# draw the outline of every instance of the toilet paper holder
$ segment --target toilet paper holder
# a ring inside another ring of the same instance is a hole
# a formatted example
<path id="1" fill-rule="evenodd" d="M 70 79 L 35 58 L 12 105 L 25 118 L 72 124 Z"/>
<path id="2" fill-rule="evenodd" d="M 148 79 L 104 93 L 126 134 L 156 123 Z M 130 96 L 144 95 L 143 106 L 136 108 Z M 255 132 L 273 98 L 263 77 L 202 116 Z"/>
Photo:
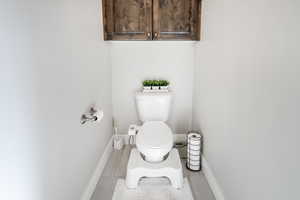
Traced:
<path id="1" fill-rule="evenodd" d="M 201 171 L 202 165 L 202 155 L 203 141 L 203 137 L 201 133 L 197 131 L 190 131 L 187 136 L 187 160 L 186 165 L 187 169 L 191 170 L 192 171 Z"/>
<path id="2" fill-rule="evenodd" d="M 89 108 L 88 112 L 82 115 L 81 114 L 81 118 L 80 120 L 81 124 L 85 124 L 85 123 L 90 121 L 91 122 L 92 122 L 100 120 L 98 115 L 99 115 L 98 111 L 99 113 L 100 111 L 99 111 L 94 107 L 93 106 Z M 100 113 L 101 117 L 103 116 L 103 112 L 101 111 L 101 113 Z"/>

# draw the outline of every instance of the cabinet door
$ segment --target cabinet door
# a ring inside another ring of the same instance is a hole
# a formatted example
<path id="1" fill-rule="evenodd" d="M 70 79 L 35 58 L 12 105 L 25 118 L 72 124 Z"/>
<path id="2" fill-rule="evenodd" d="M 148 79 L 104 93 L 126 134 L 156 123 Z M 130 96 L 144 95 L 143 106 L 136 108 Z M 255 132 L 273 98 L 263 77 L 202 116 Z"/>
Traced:
<path id="1" fill-rule="evenodd" d="M 200 40 L 200 20 L 201 4 L 201 0 L 153 0 L 153 39 L 156 40 Z"/>
<path id="2" fill-rule="evenodd" d="M 152 40 L 152 0 L 103 0 L 103 10 L 104 32 L 104 39 L 107 40 Z"/>

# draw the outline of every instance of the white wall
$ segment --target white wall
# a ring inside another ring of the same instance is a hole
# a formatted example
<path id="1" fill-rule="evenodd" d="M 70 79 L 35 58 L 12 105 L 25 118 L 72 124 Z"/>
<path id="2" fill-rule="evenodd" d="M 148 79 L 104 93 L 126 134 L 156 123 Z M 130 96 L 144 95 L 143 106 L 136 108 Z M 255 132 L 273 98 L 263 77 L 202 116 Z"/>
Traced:
<path id="1" fill-rule="evenodd" d="M 74 200 L 79 199 L 85 188 L 111 134 L 111 69 L 109 65 L 107 48 L 102 41 L 99 21 L 100 17 L 99 0 L 57 1 L 48 0 L 42 1 L 29 0 L 25 1 L 9 0 L 11 1 L 1 1 L 0 10 L 0 86 L 1 90 L 0 107 L 0 199 L 19 200 Z M 105 116 L 101 124 L 87 124 L 83 126 L 79 123 L 81 115 L 91 103 L 95 103 L 104 109 Z"/>
<path id="2" fill-rule="evenodd" d="M 138 122 L 137 112 L 135 105 L 135 92 L 141 89 L 143 79 L 161 78 L 169 80 L 171 84 L 170 86 L 174 94 L 174 98 L 172 111 L 169 122 L 174 132 L 183 133 L 191 128 L 193 79 L 194 59 L 194 44 L 190 42 L 112 42 L 111 47 L 112 77 L 113 114 L 113 116 L 116 121 L 120 133 L 127 133 L 128 126 Z"/>
<path id="3" fill-rule="evenodd" d="M 300 2 L 295 0 L 282 1 L 276 0 L 258 0 L 246 1 L 230 0 L 223 2 L 215 0 L 205 0 L 204 5 L 204 38 L 196 48 L 197 62 L 195 73 L 195 91 L 193 119 L 195 128 L 200 128 L 204 134 L 205 142 L 204 152 L 223 190 L 225 198 L 229 200 L 267 200 L 300 199 L 299 187 L 300 173 L 299 141 L 300 83 L 300 58 L 299 51 L 300 39 L 299 12 Z"/>

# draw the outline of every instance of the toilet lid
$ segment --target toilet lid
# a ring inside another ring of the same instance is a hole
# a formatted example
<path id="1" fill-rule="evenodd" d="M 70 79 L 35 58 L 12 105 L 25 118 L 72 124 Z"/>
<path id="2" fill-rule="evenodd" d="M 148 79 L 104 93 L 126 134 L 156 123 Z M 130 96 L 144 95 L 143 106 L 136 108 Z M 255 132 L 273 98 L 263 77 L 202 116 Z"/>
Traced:
<path id="1" fill-rule="evenodd" d="M 169 150 L 172 148 L 173 144 L 173 135 L 171 130 L 164 122 L 156 121 L 151 121 L 153 122 L 148 122 L 144 123 L 142 127 L 140 129 L 136 137 L 136 144 L 138 148 L 140 147 L 144 149 L 149 149 L 147 148 L 154 149 L 165 149 Z"/>

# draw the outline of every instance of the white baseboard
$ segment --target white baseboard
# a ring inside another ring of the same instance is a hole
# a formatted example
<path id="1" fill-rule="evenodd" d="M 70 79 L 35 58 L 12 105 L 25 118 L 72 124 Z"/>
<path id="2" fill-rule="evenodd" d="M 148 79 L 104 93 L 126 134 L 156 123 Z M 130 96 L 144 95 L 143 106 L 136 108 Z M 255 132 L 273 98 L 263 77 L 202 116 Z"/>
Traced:
<path id="1" fill-rule="evenodd" d="M 112 146 L 113 137 L 111 137 L 107 145 L 106 146 L 102 156 L 98 163 L 96 168 L 85 190 L 81 198 L 81 200 L 90 200 L 93 194 L 99 180 L 106 164 L 111 154 L 113 149 Z"/>
<path id="2" fill-rule="evenodd" d="M 225 200 L 225 198 L 222 190 L 214 174 L 210 167 L 208 162 L 207 161 L 203 155 L 202 157 L 202 170 L 207 180 L 210 187 L 211 188 L 216 200 Z"/>

